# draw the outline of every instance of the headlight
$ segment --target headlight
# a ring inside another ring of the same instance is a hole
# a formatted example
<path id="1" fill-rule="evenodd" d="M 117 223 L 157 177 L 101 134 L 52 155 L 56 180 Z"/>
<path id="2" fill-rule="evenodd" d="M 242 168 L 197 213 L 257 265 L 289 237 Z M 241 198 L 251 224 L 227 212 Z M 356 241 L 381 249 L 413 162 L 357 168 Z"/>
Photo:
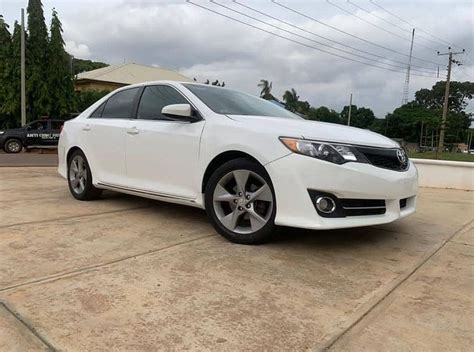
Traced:
<path id="1" fill-rule="evenodd" d="M 338 164 L 343 164 L 350 161 L 366 163 L 367 159 L 359 152 L 354 148 L 348 145 L 326 142 L 318 142 L 300 139 L 280 137 L 280 141 L 289 149 L 293 152 L 304 155 L 320 159 L 326 161 Z"/>
<path id="2" fill-rule="evenodd" d="M 5 132 L 4 131 L 0 131 L 0 135 L 4 134 Z"/>

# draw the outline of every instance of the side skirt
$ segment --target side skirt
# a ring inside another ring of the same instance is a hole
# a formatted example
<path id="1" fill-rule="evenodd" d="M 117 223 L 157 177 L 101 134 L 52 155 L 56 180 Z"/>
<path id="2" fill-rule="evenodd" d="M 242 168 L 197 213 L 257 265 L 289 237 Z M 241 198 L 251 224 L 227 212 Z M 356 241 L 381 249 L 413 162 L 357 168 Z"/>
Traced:
<path id="1" fill-rule="evenodd" d="M 162 201 L 173 203 L 186 205 L 201 208 L 204 206 L 196 202 L 196 199 L 160 193 L 137 189 L 116 185 L 100 182 L 98 182 L 96 187 L 100 188 L 128 194 L 141 197 Z"/>

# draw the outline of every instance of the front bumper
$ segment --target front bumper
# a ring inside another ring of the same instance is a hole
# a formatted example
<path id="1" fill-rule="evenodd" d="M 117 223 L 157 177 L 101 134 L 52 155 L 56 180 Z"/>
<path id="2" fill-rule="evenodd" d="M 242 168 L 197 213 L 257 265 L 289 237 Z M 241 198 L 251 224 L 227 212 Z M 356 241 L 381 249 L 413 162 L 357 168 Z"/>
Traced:
<path id="1" fill-rule="evenodd" d="M 291 154 L 266 165 L 265 167 L 271 178 L 275 190 L 277 209 L 275 223 L 279 225 L 312 229 L 332 229 L 365 226 L 388 223 L 414 213 L 418 186 L 418 175 L 415 165 L 411 162 L 407 171 L 400 172 L 381 168 L 368 164 L 350 162 L 342 165 L 334 164 L 309 157 L 296 154 Z M 380 199 L 385 200 L 386 210 L 384 214 L 327 218 L 319 216 L 309 195 L 308 190 L 315 190 L 330 193 L 341 199 Z M 400 200 L 408 198 L 407 205 L 400 210 Z"/>

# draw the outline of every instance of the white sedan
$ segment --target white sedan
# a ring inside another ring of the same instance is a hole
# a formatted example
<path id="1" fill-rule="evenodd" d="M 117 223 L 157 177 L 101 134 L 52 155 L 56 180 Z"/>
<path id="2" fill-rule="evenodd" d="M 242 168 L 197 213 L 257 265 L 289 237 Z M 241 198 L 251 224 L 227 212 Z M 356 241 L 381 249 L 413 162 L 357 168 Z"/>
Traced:
<path id="1" fill-rule="evenodd" d="M 158 81 L 128 86 L 114 91 L 91 106 L 76 118 L 65 123 L 59 142 L 59 173 L 67 179 L 71 193 L 77 200 L 90 200 L 98 197 L 103 189 L 111 190 L 164 201 L 204 208 L 218 233 L 233 242 L 251 244 L 267 240 L 277 225 L 314 229 L 334 229 L 387 223 L 414 213 L 418 183 L 417 170 L 397 143 L 373 132 L 339 125 L 306 120 L 270 102 L 238 91 L 201 84 Z"/>

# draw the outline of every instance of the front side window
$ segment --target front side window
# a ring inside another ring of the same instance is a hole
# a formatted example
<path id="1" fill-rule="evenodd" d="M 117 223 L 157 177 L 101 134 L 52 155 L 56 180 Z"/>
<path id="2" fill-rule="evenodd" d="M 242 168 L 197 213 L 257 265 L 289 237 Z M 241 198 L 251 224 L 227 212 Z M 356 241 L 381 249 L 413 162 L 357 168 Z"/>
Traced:
<path id="1" fill-rule="evenodd" d="M 178 92 L 174 88 L 167 86 L 147 86 L 144 90 L 139 105 L 137 115 L 137 119 L 158 120 L 169 120 L 169 118 L 161 114 L 163 107 L 173 104 L 188 104 L 188 101 Z"/>
<path id="2" fill-rule="evenodd" d="M 210 109 L 219 114 L 232 115 L 250 115 L 300 119 L 300 117 L 281 107 L 276 104 L 255 96 L 240 92 L 220 87 L 192 84 L 182 84 L 188 89 L 209 107 Z"/>
<path id="3" fill-rule="evenodd" d="M 28 129 L 31 130 L 47 130 L 48 126 L 48 121 L 35 121 L 28 125 Z"/>
<path id="4" fill-rule="evenodd" d="M 121 91 L 115 94 L 107 100 L 105 107 L 102 113 L 102 118 L 114 118 L 129 119 L 134 117 L 133 114 L 134 100 L 139 89 L 140 88 L 133 88 Z"/>

